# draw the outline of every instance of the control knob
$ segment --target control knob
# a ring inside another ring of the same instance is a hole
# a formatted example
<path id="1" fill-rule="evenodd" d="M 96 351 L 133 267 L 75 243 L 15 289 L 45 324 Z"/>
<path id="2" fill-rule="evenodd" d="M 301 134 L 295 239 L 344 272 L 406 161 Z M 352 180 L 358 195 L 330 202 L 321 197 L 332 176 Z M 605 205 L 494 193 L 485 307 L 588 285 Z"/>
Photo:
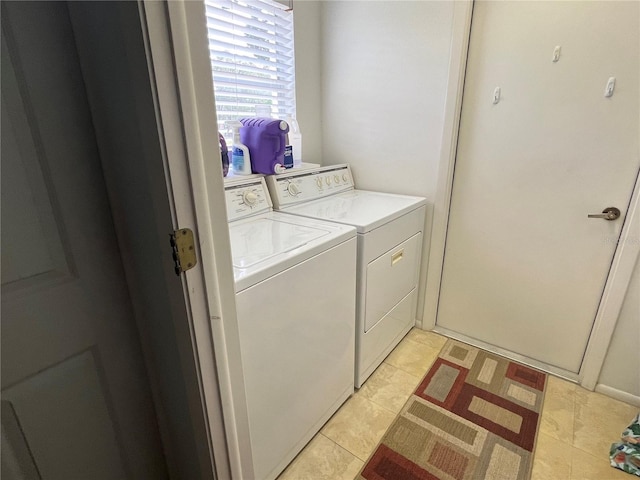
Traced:
<path id="1" fill-rule="evenodd" d="M 246 205 L 251 206 L 255 205 L 258 200 L 258 195 L 252 191 L 247 190 L 242 194 L 243 201 Z"/>
<path id="2" fill-rule="evenodd" d="M 299 194 L 301 192 L 300 191 L 297 185 L 293 183 L 289 183 L 287 187 L 287 191 L 288 191 L 290 195 L 295 196 Z"/>

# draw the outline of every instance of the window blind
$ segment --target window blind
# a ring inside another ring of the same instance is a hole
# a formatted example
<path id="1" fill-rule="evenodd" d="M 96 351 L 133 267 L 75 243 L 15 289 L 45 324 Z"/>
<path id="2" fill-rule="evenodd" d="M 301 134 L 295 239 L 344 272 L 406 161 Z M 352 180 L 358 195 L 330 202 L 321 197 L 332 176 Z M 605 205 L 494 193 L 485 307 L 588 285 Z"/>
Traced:
<path id="1" fill-rule="evenodd" d="M 225 121 L 256 115 L 256 105 L 270 106 L 272 115 L 279 118 L 295 114 L 295 82 L 293 24 L 293 13 L 274 0 L 205 0 L 209 50 L 214 82 L 214 89 L 219 126 L 226 139 L 231 142 L 231 131 L 223 126 Z"/>

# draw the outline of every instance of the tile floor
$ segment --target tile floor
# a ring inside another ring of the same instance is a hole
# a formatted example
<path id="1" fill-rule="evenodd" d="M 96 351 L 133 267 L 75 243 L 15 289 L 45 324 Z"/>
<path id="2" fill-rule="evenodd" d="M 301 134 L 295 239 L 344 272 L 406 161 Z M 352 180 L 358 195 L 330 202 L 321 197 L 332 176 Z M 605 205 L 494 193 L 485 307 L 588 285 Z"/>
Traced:
<path id="1" fill-rule="evenodd" d="M 447 339 L 434 333 L 413 329 L 384 361 L 358 392 L 354 394 L 328 422 L 280 476 L 277 480 L 353 480 L 399 411 L 437 356 Z M 610 467 L 608 461 L 608 451 L 611 443 L 619 438 L 621 432 L 638 412 L 637 408 L 594 392 L 590 392 L 569 382 L 550 376 L 544 403 L 531 480 L 630 480 L 634 477 Z"/>

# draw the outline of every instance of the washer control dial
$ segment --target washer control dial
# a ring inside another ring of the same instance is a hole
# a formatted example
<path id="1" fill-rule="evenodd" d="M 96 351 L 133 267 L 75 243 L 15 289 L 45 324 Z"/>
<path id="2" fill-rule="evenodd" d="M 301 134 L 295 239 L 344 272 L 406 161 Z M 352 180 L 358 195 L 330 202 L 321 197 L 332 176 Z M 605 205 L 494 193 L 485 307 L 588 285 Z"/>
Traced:
<path id="1" fill-rule="evenodd" d="M 249 190 L 245 190 L 247 191 L 243 192 L 242 197 L 243 201 L 246 205 L 251 206 L 255 205 L 258 200 L 258 195 L 254 192 Z"/>
<path id="2" fill-rule="evenodd" d="M 299 194 L 301 192 L 300 191 L 297 185 L 293 183 L 289 183 L 287 186 L 287 191 L 288 191 L 290 195 L 295 196 Z"/>
<path id="3" fill-rule="evenodd" d="M 338 175 L 334 175 L 334 182 L 337 184 L 339 184 L 340 180 L 340 177 Z"/>
<path id="4" fill-rule="evenodd" d="M 318 187 L 318 188 L 322 188 L 323 187 L 322 178 L 318 176 L 316 179 L 316 183 Z"/>
<path id="5" fill-rule="evenodd" d="M 329 185 L 330 185 L 331 181 L 331 177 L 329 176 L 328 175 L 325 179 L 326 184 Z"/>

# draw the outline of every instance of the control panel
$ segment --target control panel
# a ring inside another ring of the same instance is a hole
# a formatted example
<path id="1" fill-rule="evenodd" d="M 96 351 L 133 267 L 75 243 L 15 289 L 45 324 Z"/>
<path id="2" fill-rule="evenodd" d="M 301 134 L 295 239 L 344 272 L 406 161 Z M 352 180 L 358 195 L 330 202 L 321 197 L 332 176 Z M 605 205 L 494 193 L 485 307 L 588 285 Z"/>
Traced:
<path id="1" fill-rule="evenodd" d="M 272 205 L 268 191 L 263 177 L 249 180 L 241 180 L 230 182 L 225 184 L 225 198 L 227 210 L 228 221 L 236 220 L 260 213 L 267 212 L 272 210 Z"/>
<path id="2" fill-rule="evenodd" d="M 353 179 L 348 165 L 336 165 L 338 166 L 321 167 L 317 169 L 266 177 L 267 183 L 275 209 L 321 198 L 341 192 L 354 189 Z"/>

